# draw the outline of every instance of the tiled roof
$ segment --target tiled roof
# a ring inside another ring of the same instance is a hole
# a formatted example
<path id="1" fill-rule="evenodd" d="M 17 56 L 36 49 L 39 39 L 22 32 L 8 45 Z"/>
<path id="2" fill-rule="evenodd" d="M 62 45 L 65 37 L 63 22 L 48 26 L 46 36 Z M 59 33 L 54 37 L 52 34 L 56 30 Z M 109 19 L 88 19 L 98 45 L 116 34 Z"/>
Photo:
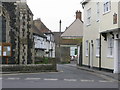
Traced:
<path id="1" fill-rule="evenodd" d="M 40 31 L 35 25 L 32 25 L 32 30 L 33 34 L 39 35 L 39 36 L 47 38 L 46 37 L 41 31 L 40 33 Z"/>
<path id="2" fill-rule="evenodd" d="M 34 25 L 43 33 L 47 33 L 51 32 L 40 19 L 36 19 L 38 20 L 34 20 Z"/>
<path id="3" fill-rule="evenodd" d="M 61 45 L 76 45 L 81 43 L 82 39 L 61 39 Z"/>
<path id="4" fill-rule="evenodd" d="M 60 43 L 62 45 L 76 45 L 80 43 L 81 41 L 81 39 L 64 39 L 60 38 L 61 34 L 63 34 L 63 32 L 53 32 L 55 40 L 55 43 L 58 44 Z"/>

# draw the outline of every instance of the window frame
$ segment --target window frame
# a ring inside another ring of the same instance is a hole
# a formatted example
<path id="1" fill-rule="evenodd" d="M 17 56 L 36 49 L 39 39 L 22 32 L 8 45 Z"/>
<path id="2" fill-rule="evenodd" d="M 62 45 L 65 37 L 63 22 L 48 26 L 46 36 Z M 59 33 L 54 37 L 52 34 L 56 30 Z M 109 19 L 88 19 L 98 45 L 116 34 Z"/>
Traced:
<path id="1" fill-rule="evenodd" d="M 86 44 L 85 53 L 85 54 L 88 58 L 89 50 L 89 43 L 87 39 L 85 43 Z"/>
<path id="2" fill-rule="evenodd" d="M 87 19 L 86 17 L 87 21 L 87 26 L 91 25 L 91 8 L 87 9 Z"/>
<path id="3" fill-rule="evenodd" d="M 108 47 L 107 45 L 108 52 L 107 57 L 113 57 L 114 55 L 114 39 L 110 36 L 108 36 Z"/>
<path id="4" fill-rule="evenodd" d="M 104 8 L 103 13 L 104 14 L 109 13 L 111 10 L 111 1 L 109 0 L 105 0 L 103 4 L 103 10 Z"/>
<path id="5" fill-rule="evenodd" d="M 100 52 L 99 54 L 100 48 L 100 39 L 96 39 L 96 57 L 100 57 Z"/>
<path id="6" fill-rule="evenodd" d="M 99 22 L 100 18 L 100 2 L 97 2 L 96 5 L 96 10 L 97 16 L 96 21 Z"/>

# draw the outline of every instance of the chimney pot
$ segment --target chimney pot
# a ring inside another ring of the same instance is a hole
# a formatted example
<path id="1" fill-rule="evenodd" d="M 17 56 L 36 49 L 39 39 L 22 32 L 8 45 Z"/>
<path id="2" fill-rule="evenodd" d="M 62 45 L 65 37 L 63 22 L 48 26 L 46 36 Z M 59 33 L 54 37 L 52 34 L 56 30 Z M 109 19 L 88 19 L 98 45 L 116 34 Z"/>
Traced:
<path id="1" fill-rule="evenodd" d="M 82 14 L 80 10 L 78 11 L 77 9 L 76 14 L 76 19 L 80 19 L 81 21 Z"/>

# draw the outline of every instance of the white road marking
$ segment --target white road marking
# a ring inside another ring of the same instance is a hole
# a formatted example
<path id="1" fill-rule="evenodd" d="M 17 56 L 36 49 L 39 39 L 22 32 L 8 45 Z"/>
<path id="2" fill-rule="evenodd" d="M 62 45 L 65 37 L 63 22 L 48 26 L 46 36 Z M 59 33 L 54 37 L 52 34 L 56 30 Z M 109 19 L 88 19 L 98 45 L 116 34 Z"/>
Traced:
<path id="1" fill-rule="evenodd" d="M 64 79 L 64 81 L 78 81 L 75 79 Z"/>
<path id="2" fill-rule="evenodd" d="M 99 82 L 114 82 L 112 81 L 111 81 L 99 80 Z"/>
<path id="3" fill-rule="evenodd" d="M 40 80 L 42 78 L 27 78 L 24 80 Z"/>
<path id="4" fill-rule="evenodd" d="M 82 82 L 94 82 L 94 80 L 79 80 Z"/>
<path id="5" fill-rule="evenodd" d="M 21 78 L 8 78 L 8 80 L 19 80 Z"/>
<path id="6" fill-rule="evenodd" d="M 47 81 L 48 80 L 54 81 L 57 81 L 58 79 L 46 78 L 43 79 Z"/>

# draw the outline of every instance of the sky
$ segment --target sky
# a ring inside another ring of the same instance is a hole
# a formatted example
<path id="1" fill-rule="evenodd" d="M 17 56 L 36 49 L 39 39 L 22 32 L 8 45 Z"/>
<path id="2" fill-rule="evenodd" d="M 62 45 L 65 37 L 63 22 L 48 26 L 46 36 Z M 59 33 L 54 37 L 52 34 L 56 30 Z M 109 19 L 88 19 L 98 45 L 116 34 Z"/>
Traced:
<path id="1" fill-rule="evenodd" d="M 59 30 L 59 23 L 60 19 L 62 22 L 61 27 L 62 29 L 60 30 L 65 31 L 66 27 L 70 26 L 70 25 L 76 18 L 76 14 L 74 13 L 78 10 L 82 11 L 80 12 L 84 11 L 82 9 L 82 7 L 80 3 L 83 0 L 34 0 L 36 1 L 32 0 L 27 0 L 27 3 L 29 7 L 33 13 L 34 15 L 34 19 L 40 18 L 41 20 L 50 30 L 54 32 L 58 32 Z"/>

